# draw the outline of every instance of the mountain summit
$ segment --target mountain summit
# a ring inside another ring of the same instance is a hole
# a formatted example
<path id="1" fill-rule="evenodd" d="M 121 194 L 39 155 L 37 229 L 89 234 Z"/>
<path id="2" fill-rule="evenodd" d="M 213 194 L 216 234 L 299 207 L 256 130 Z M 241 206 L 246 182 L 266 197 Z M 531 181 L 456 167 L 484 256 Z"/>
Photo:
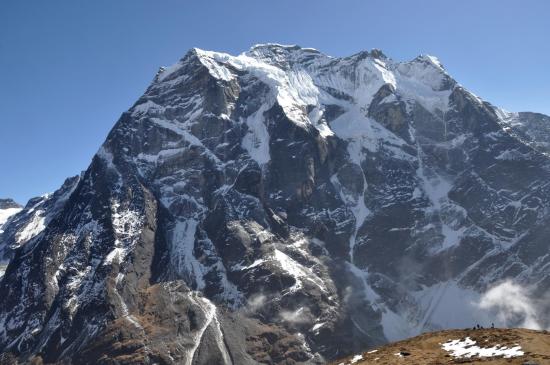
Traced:
<path id="1" fill-rule="evenodd" d="M 435 56 L 420 56 L 409 62 L 395 62 L 377 50 L 337 59 L 306 47 L 261 44 L 238 56 L 192 48 L 177 64 L 160 70 L 142 97 L 120 118 L 82 176 L 69 179 L 59 191 L 35 201 L 18 214 L 18 225 L 8 224 L 0 243 L 11 261 L 0 284 L 0 349 L 5 359 L 70 364 L 265 364 L 321 363 L 428 330 L 471 326 L 475 323 L 523 324 L 521 314 L 505 318 L 477 305 L 485 291 L 504 280 L 512 280 L 536 294 L 545 293 L 550 285 L 550 258 L 547 240 L 550 233 L 550 173 L 547 117 L 539 114 L 506 112 L 478 98 L 452 79 Z"/>

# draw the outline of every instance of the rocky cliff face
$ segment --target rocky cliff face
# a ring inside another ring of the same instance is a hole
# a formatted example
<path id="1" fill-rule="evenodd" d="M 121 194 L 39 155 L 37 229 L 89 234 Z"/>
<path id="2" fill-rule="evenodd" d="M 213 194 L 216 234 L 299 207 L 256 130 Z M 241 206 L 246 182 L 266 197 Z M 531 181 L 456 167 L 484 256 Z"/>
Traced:
<path id="1" fill-rule="evenodd" d="M 2 245 L 15 249 L 0 288 L 0 346 L 6 359 L 41 360 L 46 363 L 193 364 L 320 363 L 429 329 L 472 325 L 472 321 L 499 320 L 470 306 L 489 285 L 510 277 L 543 293 L 550 283 L 548 245 L 550 178 L 545 115 L 507 113 L 478 98 L 453 80 L 435 57 L 421 56 L 409 62 L 394 62 L 377 50 L 337 59 L 297 46 L 260 45 L 239 56 L 193 49 L 176 65 L 160 70 L 143 96 L 123 114 L 83 175 L 67 182 L 43 213 L 43 228 L 18 244 L 17 233 L 4 234 Z M 30 203 L 24 211 L 28 217 L 39 209 Z"/>

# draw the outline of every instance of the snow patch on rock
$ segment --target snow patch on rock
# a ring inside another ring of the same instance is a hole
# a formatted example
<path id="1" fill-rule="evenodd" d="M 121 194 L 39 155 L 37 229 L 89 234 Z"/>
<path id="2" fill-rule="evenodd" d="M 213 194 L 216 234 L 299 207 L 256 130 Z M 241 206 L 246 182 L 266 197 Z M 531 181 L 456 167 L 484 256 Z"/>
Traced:
<path id="1" fill-rule="evenodd" d="M 525 352 L 521 350 L 521 346 L 517 345 L 513 347 L 509 347 L 497 345 L 492 347 L 481 347 L 476 344 L 477 343 L 468 336 L 464 339 L 451 340 L 441 345 L 442 349 L 450 353 L 450 355 L 457 358 L 486 357 L 484 358 L 493 357 L 497 357 L 510 358 L 523 356 Z"/>

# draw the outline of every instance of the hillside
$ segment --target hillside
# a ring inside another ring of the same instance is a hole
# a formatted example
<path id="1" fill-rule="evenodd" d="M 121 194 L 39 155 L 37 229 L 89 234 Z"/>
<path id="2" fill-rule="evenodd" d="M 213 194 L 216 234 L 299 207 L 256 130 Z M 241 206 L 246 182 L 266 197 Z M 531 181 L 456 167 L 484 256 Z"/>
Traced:
<path id="1" fill-rule="evenodd" d="M 550 333 L 546 331 L 538 331 L 522 329 L 492 329 L 470 330 L 449 330 L 424 334 L 410 339 L 393 343 L 334 363 L 340 365 L 364 365 L 368 364 L 393 365 L 401 364 L 416 365 L 457 364 L 474 364 L 495 365 L 506 364 L 539 365 L 550 364 Z"/>

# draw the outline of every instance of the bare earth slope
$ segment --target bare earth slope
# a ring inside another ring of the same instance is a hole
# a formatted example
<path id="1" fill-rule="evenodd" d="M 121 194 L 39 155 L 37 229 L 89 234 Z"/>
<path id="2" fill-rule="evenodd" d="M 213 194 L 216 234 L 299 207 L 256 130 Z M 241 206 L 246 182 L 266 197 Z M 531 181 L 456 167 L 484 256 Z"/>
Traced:
<path id="1" fill-rule="evenodd" d="M 538 331 L 522 329 L 484 329 L 480 330 L 450 330 L 428 333 L 409 339 L 393 343 L 334 363 L 345 365 L 364 365 L 368 364 L 391 365 L 401 364 L 414 365 L 459 364 L 482 364 L 491 365 L 504 364 L 543 365 L 550 364 L 550 333 L 546 331 Z M 443 350 L 445 344 L 449 347 L 451 341 L 459 340 L 463 344 L 468 337 L 470 345 L 465 347 L 462 353 L 479 351 L 483 352 L 488 356 L 461 356 L 452 351 Z M 491 356 L 492 352 L 497 356 Z M 472 345 L 472 341 L 477 342 Z"/>

